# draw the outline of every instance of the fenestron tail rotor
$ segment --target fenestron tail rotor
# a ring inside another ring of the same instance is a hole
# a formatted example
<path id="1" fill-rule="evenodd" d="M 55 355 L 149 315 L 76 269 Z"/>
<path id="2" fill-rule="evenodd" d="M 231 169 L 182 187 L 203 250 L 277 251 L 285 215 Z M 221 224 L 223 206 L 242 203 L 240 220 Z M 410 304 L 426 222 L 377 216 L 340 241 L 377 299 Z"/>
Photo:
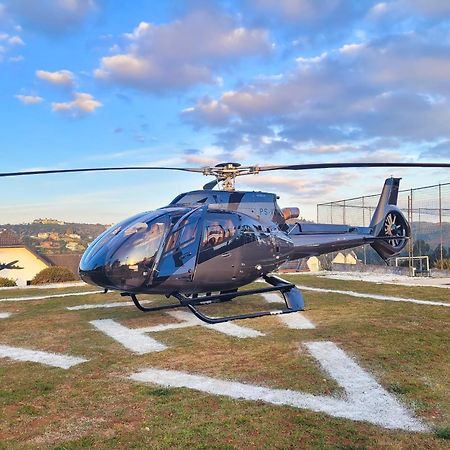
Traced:
<path id="1" fill-rule="evenodd" d="M 216 185 L 220 185 L 223 190 L 230 191 L 234 191 L 235 187 L 235 179 L 239 176 L 257 174 L 261 172 L 284 170 L 307 170 L 330 169 L 353 168 L 376 168 L 387 167 L 420 168 L 450 168 L 450 163 L 419 163 L 383 162 L 363 163 L 359 162 L 339 163 L 316 163 L 289 165 L 283 165 L 261 166 L 257 165 L 251 166 L 243 166 L 238 163 L 220 163 L 213 167 L 191 168 L 187 167 L 141 166 L 103 167 L 87 168 L 32 170 L 26 171 L 6 172 L 0 173 L 0 177 L 8 177 L 38 175 L 51 174 L 70 173 L 120 171 L 166 170 L 199 173 L 208 176 L 215 176 L 215 180 L 205 184 L 204 189 L 213 189 Z"/>

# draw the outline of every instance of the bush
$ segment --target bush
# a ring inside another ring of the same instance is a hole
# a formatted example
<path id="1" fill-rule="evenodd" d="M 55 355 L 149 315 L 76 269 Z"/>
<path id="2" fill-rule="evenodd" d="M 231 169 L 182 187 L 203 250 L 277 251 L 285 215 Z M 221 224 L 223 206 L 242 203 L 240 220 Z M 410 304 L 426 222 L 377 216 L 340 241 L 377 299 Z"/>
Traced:
<path id="1" fill-rule="evenodd" d="M 450 270 L 450 259 L 443 259 L 441 264 L 441 260 L 436 260 L 433 266 L 433 267 L 437 269 Z"/>
<path id="2" fill-rule="evenodd" d="M 12 287 L 17 286 L 16 282 L 13 280 L 7 278 L 1 277 L 0 278 L 0 287 Z"/>
<path id="3" fill-rule="evenodd" d="M 32 286 L 33 285 L 52 283 L 57 283 L 61 282 L 74 281 L 77 279 L 73 273 L 68 269 L 64 267 L 55 266 L 44 269 L 37 274 L 35 276 L 31 282 Z"/>

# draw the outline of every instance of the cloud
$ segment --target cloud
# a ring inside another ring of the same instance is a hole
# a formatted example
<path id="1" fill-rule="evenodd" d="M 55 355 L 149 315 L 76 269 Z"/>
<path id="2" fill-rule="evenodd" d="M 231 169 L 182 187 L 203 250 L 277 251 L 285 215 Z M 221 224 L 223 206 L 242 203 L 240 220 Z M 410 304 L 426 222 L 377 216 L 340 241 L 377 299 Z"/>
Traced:
<path id="1" fill-rule="evenodd" d="M 24 60 L 24 57 L 21 55 L 16 55 L 18 56 L 13 56 L 9 57 L 9 61 L 15 63 L 20 62 Z"/>
<path id="2" fill-rule="evenodd" d="M 39 79 L 43 80 L 51 84 L 60 86 L 71 87 L 74 85 L 74 75 L 71 71 L 65 70 L 61 70 L 53 72 L 46 71 L 42 70 L 37 70 L 36 75 Z"/>
<path id="3" fill-rule="evenodd" d="M 303 203 L 311 201 L 315 202 L 319 199 L 327 197 L 340 189 L 350 179 L 354 182 L 358 182 L 359 176 L 355 170 L 350 171 L 346 171 L 330 171 L 319 173 L 315 173 L 311 171 L 300 171 L 296 172 L 290 171 L 279 171 L 276 175 L 263 173 L 255 176 L 244 177 L 237 182 L 252 189 L 268 191 L 272 191 L 276 193 L 283 193 L 288 196 L 288 200 L 293 201 L 297 204 Z"/>
<path id="4" fill-rule="evenodd" d="M 342 9 L 347 9 L 345 3 L 350 3 L 342 0 L 322 0 L 319 2 L 316 0 L 248 0 L 249 4 L 255 13 L 267 14 L 269 17 L 274 15 L 288 22 L 307 23 L 321 22 L 325 20 L 330 16 L 339 14 Z"/>
<path id="5" fill-rule="evenodd" d="M 34 104 L 38 104 L 42 102 L 43 102 L 44 99 L 42 97 L 35 95 L 26 95 L 19 94 L 15 95 L 15 99 L 16 98 L 24 104 L 29 105 Z"/>
<path id="6" fill-rule="evenodd" d="M 412 9 L 419 13 L 429 17 L 436 17 L 440 19 L 447 17 L 450 17 L 450 2 L 443 0 L 400 0 L 394 3 L 397 7 L 407 11 Z"/>
<path id="7" fill-rule="evenodd" d="M 206 96 L 199 98 L 195 104 L 183 110 L 181 114 L 182 118 L 197 128 L 208 127 L 217 130 L 218 143 L 228 148 L 250 143 L 261 149 L 275 150 L 279 148 L 298 150 L 298 145 L 312 141 L 322 145 L 337 144 L 380 137 L 400 139 L 406 141 L 433 141 L 450 136 L 448 124 L 450 120 L 450 56 L 448 45 L 416 33 L 409 33 L 399 36 L 391 36 L 362 44 L 351 42 L 320 57 L 297 58 L 298 66 L 273 79 L 256 79 L 251 83 L 244 84 L 215 98 Z"/>
<path id="8" fill-rule="evenodd" d="M 90 13 L 96 9 L 96 2 L 92 0 L 9 0 L 5 2 L 6 8 L 6 12 L 16 17 L 27 24 L 44 32 L 53 34 L 58 33 L 58 34 L 67 32 L 82 23 Z"/>
<path id="9" fill-rule="evenodd" d="M 427 157 L 438 158 L 445 158 L 448 160 L 450 153 L 450 138 L 430 147 L 423 152 L 421 156 Z"/>
<path id="10" fill-rule="evenodd" d="M 262 29 L 241 27 L 234 18 L 209 10 L 194 10 L 181 19 L 166 24 L 156 25 L 142 21 L 132 32 L 125 35 L 126 44 L 123 50 L 111 56 L 106 56 L 101 59 L 100 66 L 95 72 L 95 76 L 99 79 L 149 92 L 159 92 L 187 88 L 198 83 L 217 83 L 213 70 L 248 56 L 268 54 L 271 48 L 267 32 Z"/>
<path id="11" fill-rule="evenodd" d="M 17 35 L 13 35 L 15 36 L 8 36 L 7 41 L 10 45 L 14 46 L 15 45 L 25 45 L 25 44 L 21 37 Z"/>
<path id="12" fill-rule="evenodd" d="M 253 23 L 276 30 L 277 34 L 289 38 L 280 44 L 283 45 L 291 41 L 296 46 L 303 48 L 307 45 L 328 42 L 335 42 L 348 34 L 351 29 L 357 26 L 368 12 L 372 2 L 363 1 L 339 0 L 243 0 L 242 7 L 246 18 Z"/>
<path id="13" fill-rule="evenodd" d="M 76 118 L 84 116 L 94 112 L 98 108 L 102 106 L 102 103 L 94 98 L 91 94 L 85 93 L 74 93 L 74 99 L 69 102 L 52 102 L 52 111 L 63 114 Z"/>
<path id="14" fill-rule="evenodd" d="M 19 46 L 23 46 L 26 44 L 23 40 L 19 35 L 15 34 L 11 34 L 4 32 L 0 32 L 0 63 L 8 53 L 15 50 Z M 24 58 L 19 55 L 9 57 L 9 61 L 16 62 L 13 60 L 20 58 Z"/>

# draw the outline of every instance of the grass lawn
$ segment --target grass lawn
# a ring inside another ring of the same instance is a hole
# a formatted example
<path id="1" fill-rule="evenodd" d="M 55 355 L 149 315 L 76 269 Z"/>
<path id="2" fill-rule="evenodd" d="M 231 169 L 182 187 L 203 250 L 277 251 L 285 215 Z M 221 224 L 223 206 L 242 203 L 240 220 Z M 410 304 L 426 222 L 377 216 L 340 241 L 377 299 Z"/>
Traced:
<path id="1" fill-rule="evenodd" d="M 383 448 L 406 449 L 447 449 L 450 444 L 450 394 L 449 372 L 450 310 L 444 307 L 361 299 L 333 293 L 308 292 L 304 293 L 308 305 L 306 315 L 318 328 L 311 330 L 295 330 L 287 328 L 275 316 L 235 322 L 266 333 L 263 337 L 240 340 L 199 326 L 148 334 L 169 347 L 165 351 L 140 355 L 134 354 L 92 326 L 88 321 L 111 318 L 130 328 L 136 328 L 174 322 L 174 318 L 162 313 L 143 314 L 133 307 L 68 311 L 64 307 L 124 300 L 118 294 L 112 293 L 19 302 L 0 302 L 0 312 L 13 312 L 11 317 L 0 320 L 0 344 L 68 354 L 90 360 L 67 370 L 0 358 L 0 448 L 151 448 L 254 449 L 267 448 L 360 449 Z M 310 341 L 332 341 L 357 361 L 359 365 L 374 375 L 381 385 L 431 427 L 431 433 L 417 433 L 386 429 L 364 422 L 356 422 L 306 410 L 211 395 L 182 388 L 172 389 L 130 381 L 127 377 L 142 368 L 168 369 L 278 388 L 292 389 L 318 395 L 340 395 L 343 391 L 336 382 L 325 374 L 300 343 Z M 300 284 L 331 289 L 348 290 L 428 300 L 449 301 L 450 290 L 333 280 L 310 276 L 287 277 Z M 228 305 L 212 306 L 207 311 L 212 315 L 268 307 L 258 295 L 247 299 L 239 299 Z M 89 289 L 79 287 L 47 290 L 5 290 L 0 292 L 0 298 L 76 292 Z"/>

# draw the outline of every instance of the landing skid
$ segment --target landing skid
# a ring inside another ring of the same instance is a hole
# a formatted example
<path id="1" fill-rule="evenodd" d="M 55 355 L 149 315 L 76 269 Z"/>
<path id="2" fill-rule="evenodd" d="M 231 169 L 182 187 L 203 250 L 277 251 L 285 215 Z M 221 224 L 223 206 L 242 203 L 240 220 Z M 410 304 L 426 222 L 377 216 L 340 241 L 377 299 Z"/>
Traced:
<path id="1" fill-rule="evenodd" d="M 302 294 L 295 285 L 273 275 L 269 276 L 265 275 L 264 280 L 273 287 L 240 291 L 231 291 L 223 292 L 217 295 L 207 295 L 200 297 L 195 295 L 191 297 L 186 296 L 182 293 L 176 292 L 170 295 L 179 300 L 179 304 L 173 304 L 154 307 L 145 307 L 139 301 L 135 293 L 121 293 L 122 296 L 129 296 L 132 300 L 138 309 L 144 312 L 152 312 L 183 307 L 187 307 L 199 319 L 209 324 L 217 324 L 237 320 L 254 318 L 273 315 L 287 314 L 304 310 L 304 302 Z M 264 311 L 219 317 L 211 317 L 204 314 L 195 307 L 199 306 L 217 303 L 222 303 L 233 300 L 234 298 L 265 293 L 279 291 L 282 295 L 285 302 L 286 308 L 279 310 Z"/>

